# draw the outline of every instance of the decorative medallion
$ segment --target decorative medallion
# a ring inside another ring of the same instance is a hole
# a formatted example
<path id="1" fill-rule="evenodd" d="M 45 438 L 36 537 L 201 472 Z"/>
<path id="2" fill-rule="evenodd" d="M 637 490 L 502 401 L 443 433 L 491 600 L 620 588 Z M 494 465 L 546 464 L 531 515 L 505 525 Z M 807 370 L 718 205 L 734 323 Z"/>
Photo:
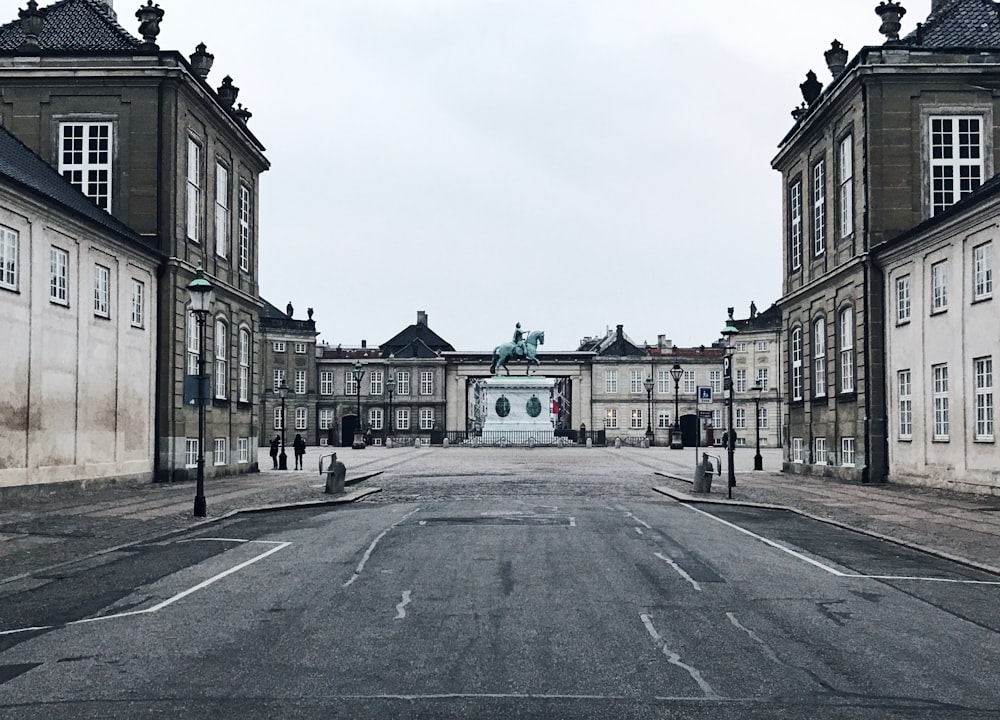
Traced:
<path id="1" fill-rule="evenodd" d="M 506 417 L 509 415 L 511 407 L 509 400 L 505 396 L 501 395 L 496 402 L 495 409 L 498 416 L 502 418 Z"/>
<path id="2" fill-rule="evenodd" d="M 526 403 L 526 410 L 530 417 L 534 418 L 539 416 L 543 407 L 537 396 L 533 395 Z"/>

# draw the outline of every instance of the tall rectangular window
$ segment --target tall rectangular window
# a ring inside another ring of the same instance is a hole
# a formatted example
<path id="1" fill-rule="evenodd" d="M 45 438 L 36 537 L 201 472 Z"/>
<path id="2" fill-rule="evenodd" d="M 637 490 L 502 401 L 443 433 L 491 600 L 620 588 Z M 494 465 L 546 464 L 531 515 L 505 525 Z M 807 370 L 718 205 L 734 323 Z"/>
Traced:
<path id="1" fill-rule="evenodd" d="M 853 136 L 849 134 L 840 141 L 838 151 L 837 183 L 839 222 L 839 233 L 841 238 L 847 237 L 853 233 L 854 227 L 853 182 Z"/>
<path id="2" fill-rule="evenodd" d="M 988 243 L 973 248 L 973 299 L 978 301 L 992 297 L 992 244 Z"/>
<path id="3" fill-rule="evenodd" d="M 791 332 L 790 344 L 791 368 L 791 386 L 793 400 L 801 400 L 803 397 L 803 388 L 802 365 L 803 359 L 802 332 L 802 328 L 794 328 Z"/>
<path id="4" fill-rule="evenodd" d="M 190 312 L 187 314 L 186 337 L 187 365 L 187 374 L 197 376 L 199 373 L 200 339 L 198 322 L 195 314 Z"/>
<path id="5" fill-rule="evenodd" d="M 618 390 L 618 374 L 616 370 L 605 370 L 605 394 L 616 394 Z"/>
<path id="6" fill-rule="evenodd" d="M 384 417 L 382 408 L 371 408 L 369 414 L 369 425 L 372 430 L 383 430 Z"/>
<path id="7" fill-rule="evenodd" d="M 396 376 L 397 383 L 395 395 L 399 396 L 408 396 L 410 393 L 410 371 L 397 371 Z"/>
<path id="8" fill-rule="evenodd" d="M 306 370 L 296 370 L 294 380 L 294 390 L 295 394 L 306 394 L 307 390 L 307 385 Z"/>
<path id="9" fill-rule="evenodd" d="M 433 408 L 421 408 L 419 417 L 420 429 L 423 430 L 430 430 L 434 428 L 435 420 L 435 412 Z"/>
<path id="10" fill-rule="evenodd" d="M 307 418 L 308 410 L 304 407 L 297 407 L 295 410 L 295 430 L 307 430 Z"/>
<path id="11" fill-rule="evenodd" d="M 228 447 L 227 438 L 214 438 L 214 465 L 218 466 L 228 464 Z"/>
<path id="12" fill-rule="evenodd" d="M 767 429 L 769 426 L 769 422 L 768 407 L 760 406 L 757 413 L 758 417 L 757 419 L 760 429 Z"/>
<path id="13" fill-rule="evenodd" d="M 251 189 L 241 184 L 239 202 L 239 254 L 240 270 L 249 271 L 251 266 L 251 250 L 253 206 Z"/>
<path id="14" fill-rule="evenodd" d="M 910 369 L 902 370 L 897 373 L 898 411 L 899 433 L 900 439 L 912 439 L 912 425 L 913 418 L 912 407 L 912 378 Z"/>
<path id="15" fill-rule="evenodd" d="M 822 318 L 817 318 L 814 322 L 813 355 L 814 364 L 814 393 L 815 397 L 822 397 L 826 395 L 826 339 L 825 320 Z"/>
<path id="16" fill-rule="evenodd" d="M 69 290 L 68 286 L 69 272 L 69 252 L 53 246 L 50 250 L 50 300 L 56 304 L 69 305 Z"/>
<path id="17" fill-rule="evenodd" d="M 63 177 L 94 201 L 100 208 L 111 211 L 112 171 L 112 125 L 108 122 L 91 122 L 89 123 L 61 123 L 60 128 L 60 142 L 59 171 Z"/>
<path id="18" fill-rule="evenodd" d="M 398 430 L 410 430 L 410 412 L 409 408 L 398 408 L 396 411 L 396 423 L 395 428 Z"/>
<path id="19" fill-rule="evenodd" d="M 804 459 L 803 448 L 803 438 L 799 437 L 792 438 L 791 459 L 793 463 L 803 463 Z"/>
<path id="20" fill-rule="evenodd" d="M 855 454 L 855 437 L 845 437 L 841 439 L 841 464 L 845 466 L 854 466 L 856 461 Z"/>
<path id="21" fill-rule="evenodd" d="M 12 290 L 18 290 L 19 262 L 19 233 L 9 228 L 0 225 L 0 287 Z"/>
<path id="22" fill-rule="evenodd" d="M 334 410 L 329 408 L 319 409 L 318 423 L 319 422 L 319 430 L 327 430 L 332 427 L 334 419 Z"/>
<path id="23" fill-rule="evenodd" d="M 802 187 L 801 180 L 797 180 L 789 188 L 789 236 L 790 266 L 792 271 L 800 270 L 802 263 L 802 235 L 803 231 L 802 222 Z"/>
<path id="24" fill-rule="evenodd" d="M 219 257 L 228 258 L 230 241 L 230 211 L 229 188 L 229 170 L 219 162 L 216 167 L 215 206 L 215 252 Z"/>
<path id="25" fill-rule="evenodd" d="M 630 416 L 630 429 L 642 429 L 643 427 L 642 410 L 638 408 L 632 408 Z"/>
<path id="26" fill-rule="evenodd" d="M 185 468 L 192 468 L 197 467 L 199 458 L 199 442 L 197 438 L 185 438 Z"/>
<path id="27" fill-rule="evenodd" d="M 228 326 L 223 320 L 217 320 L 215 326 L 215 398 L 224 399 L 228 398 L 228 355 L 229 343 Z"/>
<path id="28" fill-rule="evenodd" d="M 747 391 L 748 387 L 747 369 L 737 369 L 735 373 L 736 375 L 735 386 L 734 390 L 738 393 L 743 393 Z"/>
<path id="29" fill-rule="evenodd" d="M 814 440 L 814 460 L 816 464 L 827 464 L 828 459 L 827 450 L 827 443 L 825 437 L 816 437 Z"/>
<path id="30" fill-rule="evenodd" d="M 382 395 L 384 386 L 384 373 L 380 370 L 372 370 L 370 373 L 370 395 Z"/>
<path id="31" fill-rule="evenodd" d="M 839 320 L 840 340 L 840 367 L 841 385 L 840 389 L 842 393 L 855 392 L 855 347 L 854 314 L 852 306 L 841 309 Z"/>
<path id="32" fill-rule="evenodd" d="M 709 370 L 709 382 L 713 395 L 722 392 L 722 370 Z"/>
<path id="33" fill-rule="evenodd" d="M 273 389 L 276 393 L 281 388 L 286 385 L 286 373 L 284 369 L 278 368 L 273 369 Z"/>
<path id="34" fill-rule="evenodd" d="M 671 393 L 673 390 L 672 378 L 669 371 L 670 370 L 660 369 L 657 372 L 657 383 L 656 390 L 657 394 L 662 394 Z"/>
<path id="35" fill-rule="evenodd" d="M 351 370 L 346 370 L 344 375 L 345 379 L 345 395 L 359 395 L 359 383 L 355 378 Z"/>
<path id="36" fill-rule="evenodd" d="M 896 319 L 897 323 L 905 323 L 910 321 L 911 315 L 911 300 L 910 279 L 909 274 L 896 279 Z"/>
<path id="37" fill-rule="evenodd" d="M 974 359 L 975 391 L 975 439 L 979 441 L 992 441 L 994 437 L 994 410 L 992 364 L 992 357 Z"/>
<path id="38" fill-rule="evenodd" d="M 948 368 L 946 364 L 932 366 L 933 388 L 933 439 L 937 441 L 948 441 L 950 429 L 949 414 Z"/>
<path id="39" fill-rule="evenodd" d="M 186 230 L 188 239 L 194 242 L 200 242 L 201 192 L 201 147 L 194 139 L 189 137 L 187 145 L 186 170 Z"/>
<path id="40" fill-rule="evenodd" d="M 984 171 L 982 127 L 982 118 L 977 116 L 941 116 L 930 118 L 930 168 L 931 214 L 936 215 L 971 193 L 981 185 Z"/>
<path id="41" fill-rule="evenodd" d="M 238 402 L 249 402 L 249 397 L 250 378 L 251 362 L 251 340 L 250 331 L 245 328 L 241 328 L 239 334 L 239 374 L 238 397 Z"/>
<path id="42" fill-rule="evenodd" d="M 606 408 L 605 413 L 605 428 L 612 429 L 618 428 L 618 414 L 616 408 Z"/>
<path id="43" fill-rule="evenodd" d="M 110 317 L 110 292 L 111 288 L 110 269 L 97 263 L 94 267 L 94 314 L 103 317 Z"/>
<path id="44" fill-rule="evenodd" d="M 657 429 L 666 429 L 670 428 L 670 410 L 657 409 Z"/>
<path id="45" fill-rule="evenodd" d="M 740 407 L 736 407 L 734 414 L 734 429 L 747 429 L 747 413 L 746 408 Z"/>
<path id="46" fill-rule="evenodd" d="M 131 326 L 140 328 L 144 327 L 145 301 L 145 289 L 143 281 L 132 279 L 131 310 Z"/>
<path id="47" fill-rule="evenodd" d="M 419 391 L 420 395 L 433 395 L 434 391 L 434 371 L 422 371 L 420 374 L 420 387 Z"/>
<path id="48" fill-rule="evenodd" d="M 643 379 L 643 374 L 641 370 L 630 370 L 630 393 L 635 394 L 640 394 L 644 392 Z"/>
<path id="49" fill-rule="evenodd" d="M 320 383 L 320 395 L 332 395 L 334 391 L 334 375 L 332 371 L 320 371 L 319 377 Z"/>
<path id="50" fill-rule="evenodd" d="M 238 446 L 238 464 L 246 464 L 250 462 L 250 439 L 245 437 L 237 438 Z"/>
<path id="51" fill-rule="evenodd" d="M 696 375 L 694 370 L 685 370 L 683 373 L 681 383 L 681 392 L 687 394 L 694 394 L 696 391 Z"/>
<path id="52" fill-rule="evenodd" d="M 931 314 L 947 310 L 948 304 L 948 292 L 947 261 L 941 261 L 931 265 Z"/>
<path id="53" fill-rule="evenodd" d="M 274 406 L 273 415 L 273 429 L 278 430 L 282 430 L 284 427 L 284 420 L 283 409 L 281 405 Z"/>
<path id="54" fill-rule="evenodd" d="M 757 369 L 755 384 L 763 393 L 769 390 L 769 368 L 763 367 Z"/>
<path id="55" fill-rule="evenodd" d="M 821 256 L 825 251 L 826 233 L 826 194 L 825 190 L 826 176 L 825 160 L 821 159 L 813 166 L 812 189 L 812 216 L 813 250 L 815 256 Z"/>

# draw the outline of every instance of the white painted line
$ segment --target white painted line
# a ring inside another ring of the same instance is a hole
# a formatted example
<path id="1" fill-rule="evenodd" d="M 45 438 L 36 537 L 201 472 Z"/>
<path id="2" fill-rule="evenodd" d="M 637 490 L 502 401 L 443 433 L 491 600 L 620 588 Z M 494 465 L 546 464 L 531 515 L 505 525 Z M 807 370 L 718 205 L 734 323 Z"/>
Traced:
<path id="1" fill-rule="evenodd" d="M 423 526 L 427 525 L 427 521 L 423 520 L 422 520 L 418 522 L 418 525 Z"/>
<path id="2" fill-rule="evenodd" d="M 575 517 L 571 516 L 569 518 L 569 526 L 572 527 L 576 527 L 576 522 Z"/>
<path id="3" fill-rule="evenodd" d="M 764 640 L 751 630 L 742 625 L 737 618 L 734 613 L 728 612 L 726 614 L 732 624 L 745 633 L 753 640 L 759 644 L 766 656 L 774 662 L 781 665 L 786 665 L 767 644 Z"/>
<path id="4" fill-rule="evenodd" d="M 673 560 L 673 559 L 658 552 L 654 555 L 668 564 L 682 577 L 686 580 L 698 591 L 702 591 L 700 584 L 696 581 Z"/>
<path id="5" fill-rule="evenodd" d="M 877 575 L 849 574 L 844 574 L 843 577 L 849 578 L 879 580 L 902 581 L 917 581 L 975 585 L 996 586 L 1000 586 L 1000 581 L 982 581 L 962 579 L 941 578 L 933 577 L 907 576 Z"/>
<path id="6" fill-rule="evenodd" d="M 380 540 L 394 528 L 406 520 L 415 513 L 419 512 L 419 507 L 405 515 L 387 528 L 375 538 L 364 554 L 355 571 L 351 578 L 343 584 L 343 587 L 348 587 L 354 583 L 359 577 L 372 553 Z"/>
<path id="7" fill-rule="evenodd" d="M 702 514 L 720 523 L 756 539 L 770 546 L 808 563 L 838 577 L 845 577 L 845 573 L 839 571 L 778 543 L 711 514 L 693 506 L 686 504 L 684 506 L 695 512 Z"/>
<path id="8" fill-rule="evenodd" d="M 217 542 L 247 543 L 252 541 L 245 539 L 226 538 L 206 537 L 198 537 L 200 538 L 195 538 L 180 540 L 177 541 L 178 544 L 190 543 L 206 541 Z"/>
<path id="9" fill-rule="evenodd" d="M 402 593 L 402 600 L 396 607 L 397 614 L 395 619 L 405 619 L 406 615 L 405 607 L 411 602 L 411 590 L 407 590 Z"/>
<path id="10" fill-rule="evenodd" d="M 682 662 L 679 655 L 670 650 L 663 639 L 653 625 L 649 615 L 641 614 L 640 617 L 648 632 L 670 663 L 685 670 L 699 686 L 704 694 L 704 699 L 715 700 L 723 700 L 722 696 L 718 695 L 697 669 Z"/>
<path id="11" fill-rule="evenodd" d="M 438 694 L 390 694 L 368 695 L 337 695 L 331 697 L 344 700 L 399 700 L 408 702 L 459 699 L 502 699 L 529 700 L 577 700 L 600 701 L 636 701 L 640 699 L 636 696 L 614 695 L 594 695 L 543 693 L 440 693 Z M 658 701 L 705 701 L 710 699 L 703 696 L 687 697 L 674 697 L 666 696 L 654 698 Z M 737 699 L 724 698 L 728 702 L 736 702 Z M 718 700 L 723 698 L 713 698 Z"/>
<path id="12" fill-rule="evenodd" d="M 252 541 L 276 546 L 250 559 L 216 575 L 149 608 L 138 610 L 72 621 L 56 625 L 25 628 L 4 631 L 0 631 L 0 636 L 36 631 L 49 630 L 58 627 L 92 623 L 141 615 L 155 613 L 196 592 L 289 546 L 291 542 L 273 541 Z"/>
<path id="13" fill-rule="evenodd" d="M 651 525 L 641 519 L 637 517 L 631 512 L 625 512 L 625 517 L 633 519 L 647 529 L 652 529 Z"/>
<path id="14" fill-rule="evenodd" d="M 636 533 L 641 536 L 644 534 L 642 529 L 637 527 L 635 527 L 633 528 Z"/>

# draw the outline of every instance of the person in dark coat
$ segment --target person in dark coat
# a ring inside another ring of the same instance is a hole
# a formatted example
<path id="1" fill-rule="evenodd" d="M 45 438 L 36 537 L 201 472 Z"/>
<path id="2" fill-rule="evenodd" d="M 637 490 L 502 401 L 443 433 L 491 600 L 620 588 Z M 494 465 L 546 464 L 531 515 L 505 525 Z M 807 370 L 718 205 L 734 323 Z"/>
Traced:
<path id="1" fill-rule="evenodd" d="M 303 469 L 303 457 L 305 452 L 306 446 L 305 440 L 302 438 L 301 434 L 296 434 L 293 444 L 295 459 L 295 469 L 299 470 Z"/>
<path id="2" fill-rule="evenodd" d="M 273 469 L 278 469 L 278 462 L 277 457 L 279 452 L 280 442 L 280 435 L 276 435 L 274 439 L 271 440 L 269 453 L 272 459 Z"/>

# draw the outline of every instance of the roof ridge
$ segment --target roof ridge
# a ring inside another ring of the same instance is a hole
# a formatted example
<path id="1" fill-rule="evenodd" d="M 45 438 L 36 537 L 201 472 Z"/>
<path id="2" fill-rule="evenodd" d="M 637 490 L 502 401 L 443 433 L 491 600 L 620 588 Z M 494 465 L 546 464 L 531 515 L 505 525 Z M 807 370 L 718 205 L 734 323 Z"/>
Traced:
<path id="1" fill-rule="evenodd" d="M 58 0 L 52 4 L 40 9 L 46 18 L 37 41 L 41 51 L 131 51 L 141 48 L 142 42 L 119 23 L 113 9 L 100 0 Z M 0 26 L 0 51 L 18 50 L 25 38 L 20 21 L 16 19 Z"/>

